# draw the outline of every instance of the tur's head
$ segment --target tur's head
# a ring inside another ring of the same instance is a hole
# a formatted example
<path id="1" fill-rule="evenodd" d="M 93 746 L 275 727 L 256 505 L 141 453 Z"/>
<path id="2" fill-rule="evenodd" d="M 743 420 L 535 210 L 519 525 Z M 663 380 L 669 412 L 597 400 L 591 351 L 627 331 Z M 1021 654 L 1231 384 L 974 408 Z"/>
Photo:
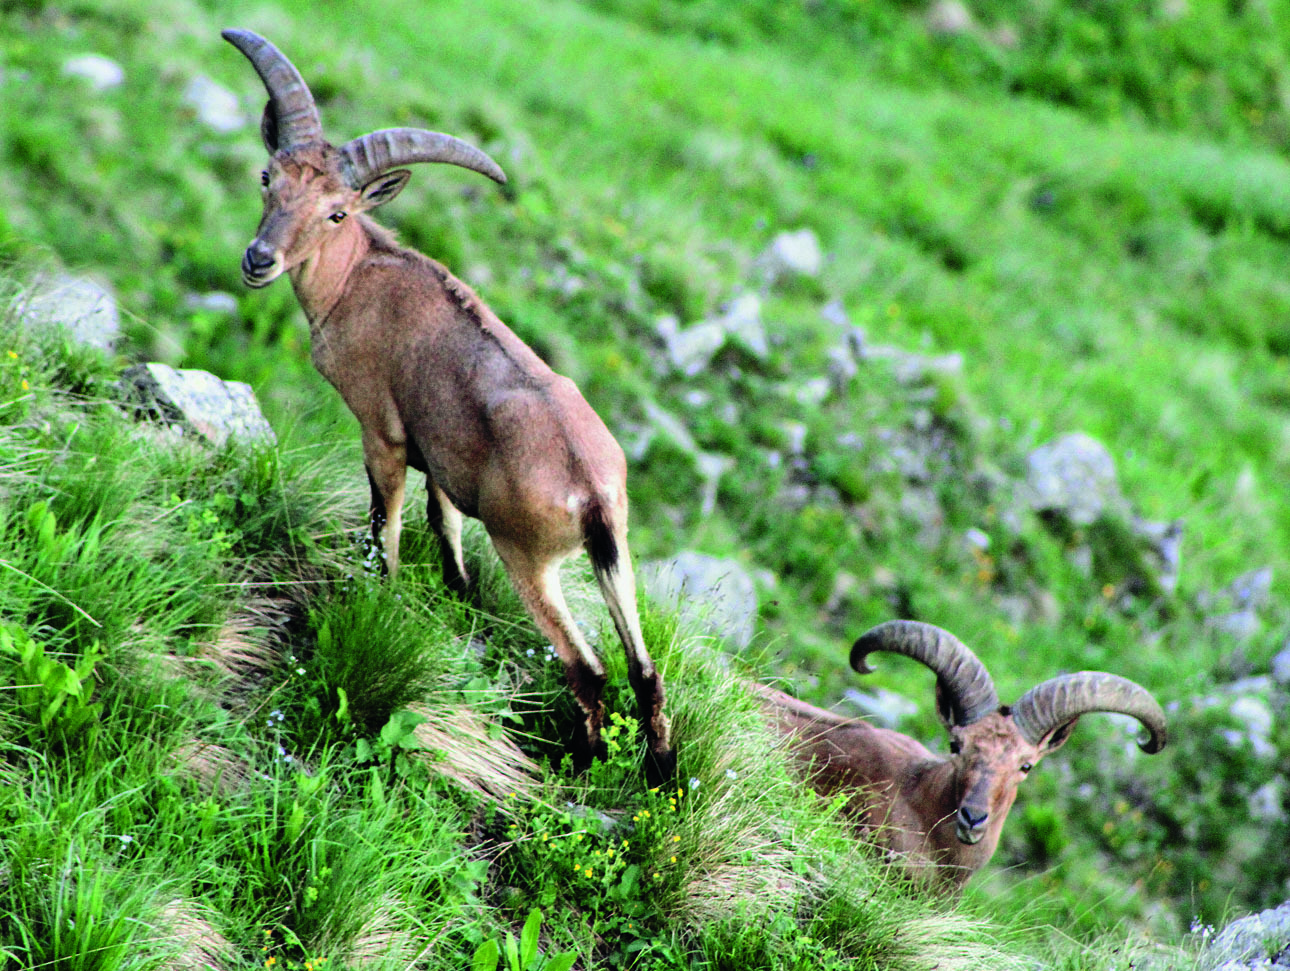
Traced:
<path id="1" fill-rule="evenodd" d="M 244 253 L 241 266 L 245 284 L 261 288 L 315 254 L 335 234 L 348 231 L 348 219 L 393 199 L 405 185 L 411 172 L 398 166 L 419 162 L 440 162 L 468 168 L 505 184 L 506 178 L 500 167 L 480 150 L 452 136 L 413 128 L 383 129 L 354 139 L 337 148 L 324 139 L 317 107 L 306 83 L 291 62 L 267 40 L 247 30 L 227 29 L 221 35 L 248 58 L 264 84 L 269 96 L 261 121 L 261 135 L 270 158 L 260 177 L 264 208 L 256 236 Z"/>
<path id="2" fill-rule="evenodd" d="M 976 656 L 952 634 L 933 625 L 909 621 L 890 621 L 867 632 L 856 641 L 850 655 L 851 666 L 859 673 L 872 673 L 866 658 L 877 651 L 902 654 L 922 662 L 937 675 L 937 709 L 947 729 L 957 785 L 952 816 L 955 834 L 962 844 L 982 844 L 987 853 L 993 851 L 1019 784 L 1039 760 L 1062 745 L 1082 715 L 1099 711 L 1127 714 L 1141 721 L 1150 735 L 1138 745 L 1147 753 L 1159 752 L 1167 740 L 1164 711 L 1145 689 L 1119 676 L 1097 672 L 1082 672 L 1052 678 L 1027 691 L 1014 706 L 1001 706 L 990 675 Z"/>

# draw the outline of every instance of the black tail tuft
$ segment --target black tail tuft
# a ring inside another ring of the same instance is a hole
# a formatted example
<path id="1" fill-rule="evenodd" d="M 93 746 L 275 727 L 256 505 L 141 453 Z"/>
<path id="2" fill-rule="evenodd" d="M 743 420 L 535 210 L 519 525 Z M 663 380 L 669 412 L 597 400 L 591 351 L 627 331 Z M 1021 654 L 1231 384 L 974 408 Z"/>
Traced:
<path id="1" fill-rule="evenodd" d="M 593 498 L 585 508 L 582 519 L 584 544 L 594 569 L 598 572 L 608 572 L 616 566 L 619 554 L 618 547 L 604 508 L 600 500 Z"/>

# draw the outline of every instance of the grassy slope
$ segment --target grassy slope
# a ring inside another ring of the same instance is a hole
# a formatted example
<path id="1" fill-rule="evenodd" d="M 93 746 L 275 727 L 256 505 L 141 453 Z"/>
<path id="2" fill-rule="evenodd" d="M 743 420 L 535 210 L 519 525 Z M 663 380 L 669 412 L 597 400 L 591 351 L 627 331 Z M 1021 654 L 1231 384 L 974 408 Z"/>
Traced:
<path id="1" fill-rule="evenodd" d="M 211 137 L 184 114 L 180 94 L 192 72 L 208 72 L 259 104 L 254 79 L 216 33 L 235 21 L 264 30 L 303 65 L 337 137 L 392 123 L 424 124 L 472 135 L 503 160 L 517 186 L 505 202 L 464 175 L 426 170 L 387 215 L 410 241 L 461 269 L 491 268 L 484 295 L 557 366 L 575 376 L 616 427 L 637 416 L 645 396 L 683 412 L 682 395 L 696 388 L 738 401 L 737 422 L 686 413 L 703 445 L 737 457 L 717 516 L 701 522 L 691 504 L 693 473 L 657 449 L 633 471 L 637 554 L 664 554 L 682 543 L 741 555 L 780 574 L 765 642 L 821 683 L 815 696 L 830 701 L 849 681 L 836 663 L 849 637 L 894 609 L 884 591 L 861 592 L 841 626 L 821 612 L 841 569 L 866 579 L 879 566 L 897 571 L 918 616 L 949 625 L 979 647 L 1007 694 L 1065 667 L 1112 666 L 1174 700 L 1205 691 L 1233 646 L 1204 633 L 1186 603 L 1249 566 L 1273 564 L 1284 602 L 1290 511 L 1278 488 L 1290 462 L 1286 429 L 1286 166 L 1254 136 L 1223 143 L 1151 129 L 1130 117 L 1083 115 L 991 90 L 938 88 L 934 70 L 911 90 L 869 72 L 914 80 L 887 64 L 852 66 L 829 43 L 782 52 L 753 35 L 730 48 L 569 4 L 352 5 L 346 13 L 251 5 L 171 6 L 152 12 L 126 3 L 10 9 L 6 42 L 3 213 L 21 249 L 32 242 L 109 274 L 139 317 L 133 336 L 146 348 L 162 330 L 183 343 L 183 361 L 253 381 L 293 440 L 354 436 L 333 395 L 309 372 L 299 324 L 285 286 L 242 299 L 246 325 L 184 312 L 185 289 L 237 288 L 235 256 L 254 222 L 259 151 L 251 132 Z M 836 295 L 873 339 L 967 354 L 966 374 L 945 414 L 964 424 L 991 417 L 971 449 L 992 463 L 1014 468 L 1025 448 L 1064 430 L 1086 429 L 1110 444 L 1130 498 L 1147 516 L 1187 519 L 1182 596 L 1167 613 L 1106 611 L 1098 587 L 1061 565 L 1060 547 L 1034 530 L 1014 538 L 990 519 L 989 505 L 961 498 L 950 525 L 980 525 L 1029 551 L 1021 568 L 1059 596 L 1057 620 L 1012 625 L 952 550 L 914 548 L 901 524 L 870 536 L 836 510 L 786 515 L 762 491 L 774 478 L 760 463 L 783 415 L 811 423 L 819 464 L 848 462 L 829 432 L 908 419 L 874 401 L 884 376 L 867 374 L 818 415 L 774 395 L 794 375 L 820 373 L 826 342 L 816 309 Z M 750 261 L 776 230 L 811 225 L 832 256 L 821 285 L 776 294 L 768 304 L 770 327 L 788 338 L 765 371 L 736 386 L 710 375 L 691 382 L 654 376 L 649 333 L 658 312 L 698 320 L 746 279 Z M 1113 796 L 1082 801 L 1037 778 L 1030 795 L 1078 811 L 1052 846 L 1077 899 L 1102 878 L 1080 871 L 1081 846 L 1125 856 L 1099 836 Z M 108 51 L 128 65 L 128 87 L 95 100 L 57 71 L 63 56 L 89 49 Z M 1076 739 L 1074 764 L 1085 776 L 1098 759 L 1096 740 Z M 1248 650 L 1255 670 L 1278 645 L 1275 624 Z M 1053 833 L 1041 818 L 1014 851 L 1029 855 Z M 1199 870 L 1168 886 L 1184 908 Z M 569 272 L 590 284 L 572 297 L 556 285 Z M 893 14 L 892 52 L 914 35 Z M 1163 635 L 1154 650 L 1139 647 L 1144 632 Z M 1216 886 L 1208 908 L 1220 908 L 1229 888 Z M 1134 875 L 1156 873 L 1148 852 Z M 915 675 L 893 679 L 925 694 Z"/>
<path id="2" fill-rule="evenodd" d="M 557 668 L 473 533 L 472 566 L 480 578 L 479 602 L 467 607 L 447 594 L 420 533 L 411 533 L 397 584 L 366 574 L 351 525 L 357 497 L 334 490 L 340 457 L 328 451 L 220 452 L 138 425 L 110 400 L 114 368 L 97 354 L 69 353 L 59 338 L 2 319 L 7 365 L 0 371 L 0 969 L 458 968 L 495 966 L 497 949 L 523 925 L 541 927 L 540 950 L 576 957 L 581 968 L 1004 968 L 1027 966 L 1024 950 L 998 925 L 895 885 L 840 828 L 834 813 L 792 782 L 755 704 L 701 640 L 682 634 L 668 615 L 647 614 L 646 637 L 671 683 L 669 710 L 682 748 L 677 787 L 644 792 L 623 662 L 611 654 L 609 760 L 576 779 L 565 764 L 542 768 L 576 724 Z M 579 613 L 590 615 L 590 577 L 571 571 Z M 537 931 L 523 933 L 522 967 L 539 967 Z"/>

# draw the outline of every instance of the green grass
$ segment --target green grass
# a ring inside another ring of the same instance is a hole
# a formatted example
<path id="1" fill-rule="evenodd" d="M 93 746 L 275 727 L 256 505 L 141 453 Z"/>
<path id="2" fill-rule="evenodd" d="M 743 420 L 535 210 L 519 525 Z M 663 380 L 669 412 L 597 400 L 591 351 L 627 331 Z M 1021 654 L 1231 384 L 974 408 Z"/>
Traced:
<path id="1" fill-rule="evenodd" d="M 182 99 L 189 78 L 203 72 L 234 89 L 252 118 L 264 97 L 253 74 L 217 32 L 234 23 L 264 31 L 305 71 L 334 140 L 393 123 L 460 133 L 491 151 L 512 178 L 503 194 L 467 174 L 427 166 L 381 218 L 470 280 L 525 340 L 572 378 L 623 439 L 655 404 L 679 416 L 702 448 L 733 459 L 710 516 L 699 510 L 700 476 L 682 449 L 657 441 L 631 467 L 633 553 L 640 559 L 694 546 L 769 573 L 750 668 L 826 705 L 860 681 L 844 667 L 848 643 L 870 625 L 900 614 L 943 624 L 975 647 L 1008 698 L 1063 670 L 1106 668 L 1140 681 L 1171 707 L 1172 746 L 1154 760 L 1122 761 L 1118 730 L 1094 718 L 1027 784 L 991 873 L 974 885 L 972 906 L 1026 923 L 1039 887 L 1046 921 L 1082 942 L 1149 932 L 1176 940 L 1193 919 L 1281 902 L 1286 862 L 1252 853 L 1285 837 L 1285 824 L 1252 818 L 1247 798 L 1283 767 L 1290 741 L 1279 728 L 1270 758 L 1240 746 L 1215 758 L 1231 716 L 1197 702 L 1242 673 L 1262 673 L 1286 639 L 1290 546 L 1287 287 L 1286 123 L 1277 88 L 1287 50 L 1276 9 L 1195 1 L 1178 15 L 1157 4 L 973 5 L 979 30 L 947 40 L 926 33 L 921 8 L 891 0 L 789 4 L 625 0 L 352 4 L 344 13 L 301 4 L 84 2 L 11 4 L 0 11 L 0 255 L 94 269 L 112 281 L 126 310 L 124 358 L 163 358 L 253 383 L 283 442 L 282 452 L 247 458 L 134 441 L 108 405 L 115 363 L 8 333 L 0 350 L 0 616 L 70 663 L 98 643 L 104 740 L 135 716 L 113 697 L 165 653 L 222 671 L 201 645 L 231 643 L 251 655 L 234 695 L 291 700 L 302 759 L 366 741 L 388 769 L 417 725 L 396 726 L 379 746 L 390 713 L 449 678 L 481 711 L 447 733 L 459 743 L 505 709 L 539 763 L 556 762 L 570 713 L 550 677 L 531 694 L 526 650 L 543 651 L 477 531 L 471 568 L 485 577 L 480 611 L 444 598 L 427 544 L 410 530 L 411 573 L 390 591 L 333 587 L 355 566 L 364 505 L 356 424 L 308 362 L 308 339 L 288 285 L 244 293 L 236 262 L 255 225 L 262 150 L 251 126 L 227 136 L 205 131 Z M 1133 593 L 1134 556 L 1113 541 L 1123 523 L 1057 534 L 1017 505 L 1012 486 L 1031 447 L 1074 429 L 1093 433 L 1111 448 L 1129 501 L 1145 518 L 1185 520 L 1182 575 L 1176 594 Z M 778 230 L 814 228 L 829 256 L 822 277 L 763 295 L 771 352 L 763 361 L 732 351 L 692 379 L 661 366 L 657 317 L 696 322 L 755 279 L 754 259 Z M 874 343 L 965 356 L 963 374 L 904 385 L 884 362 L 869 362 L 819 400 L 800 386 L 824 375 L 839 335 L 819 314 L 834 299 Z M 1273 598 L 1255 638 L 1243 645 L 1207 626 L 1200 601 L 1241 571 L 1273 566 Z M 924 486 L 945 524 L 928 532 L 901 501 L 911 484 L 887 463 L 891 443 L 931 423 L 943 440 Z M 65 57 L 94 50 L 119 59 L 128 81 L 100 95 L 60 71 Z M 907 729 L 937 739 L 928 680 L 909 665 L 870 678 L 921 702 Z M 406 693 L 378 685 L 381 654 L 412 638 Z M 709 951 L 753 956 L 767 942 L 719 919 Z M 266 624 L 255 598 L 286 598 L 294 621 L 252 651 Z M 184 298 L 214 288 L 238 294 L 236 315 L 190 309 Z M 352 661 L 338 628 L 372 625 L 374 656 Z M 1103 544 L 1090 574 L 1068 556 L 1085 540 Z M 789 462 L 790 423 L 806 428 L 802 469 Z M 960 539 L 969 527 L 991 536 L 986 556 L 973 555 Z M 262 929 L 245 913 L 231 927 L 241 946 Z M 1050 606 L 1019 618 L 1007 606 L 1017 596 Z M 478 671 L 466 647 L 474 637 L 491 645 Z M 990 38 L 1003 25 L 1017 32 L 1015 49 Z M 282 651 L 306 661 L 294 682 Z M 325 660 L 324 625 L 339 656 Z M 407 613 L 382 613 L 401 594 Z M 54 525 L 32 520 L 43 501 Z"/>
<path id="2" fill-rule="evenodd" d="M 29 379 L 25 395 L 9 404 L 14 474 L 5 483 L 9 523 L 0 534 L 0 562 L 22 582 L 6 583 L 0 631 L 0 809 L 7 823 L 0 847 L 0 967 L 162 969 L 211 962 L 216 968 L 460 967 L 516 932 L 536 906 L 545 913 L 544 950 L 575 954 L 584 966 L 798 968 L 1022 967 L 1028 959 L 997 922 L 923 898 L 870 858 L 835 815 L 798 784 L 754 700 L 705 642 L 679 630 L 675 616 L 647 612 L 646 635 L 671 687 L 669 708 L 682 755 L 675 788 L 644 790 L 642 750 L 623 658 L 611 651 L 609 759 L 577 777 L 556 741 L 578 727 L 561 675 L 471 530 L 472 555 L 482 576 L 477 604 L 458 602 L 445 591 L 425 531 L 411 530 L 397 584 L 367 573 L 353 507 L 311 484 L 339 459 L 175 444 L 164 463 L 155 462 L 156 435 L 107 398 L 69 397 L 57 385 Z M 77 521 L 69 495 L 84 467 L 38 444 L 37 417 L 76 425 L 116 476 L 109 524 L 99 515 Z M 22 344 L 32 374 L 47 374 L 61 347 L 9 326 L 5 336 Z M 223 502 L 215 483 L 251 483 L 270 472 L 277 484 L 251 501 Z M 585 564 L 569 574 L 580 613 L 591 606 L 593 584 Z M 290 518 L 281 544 L 245 542 L 246 531 Z M 164 499 L 196 481 L 209 484 L 201 501 Z M 600 609 L 598 643 L 607 643 L 611 626 Z"/>

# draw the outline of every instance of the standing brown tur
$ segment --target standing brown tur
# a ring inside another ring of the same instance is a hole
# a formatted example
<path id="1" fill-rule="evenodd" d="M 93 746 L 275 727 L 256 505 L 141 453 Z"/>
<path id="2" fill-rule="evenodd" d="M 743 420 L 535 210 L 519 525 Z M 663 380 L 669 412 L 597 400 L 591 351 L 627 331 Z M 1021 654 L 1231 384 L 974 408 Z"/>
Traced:
<path id="1" fill-rule="evenodd" d="M 1014 706 L 1001 706 L 990 675 L 974 654 L 953 635 L 929 624 L 894 620 L 868 631 L 854 643 L 849 661 L 858 673 L 871 673 L 866 657 L 879 650 L 918 659 L 937 675 L 937 708 L 950 736 L 950 756 L 938 756 L 903 734 L 820 709 L 769 688 L 758 687 L 779 727 L 791 736 L 793 749 L 815 789 L 825 795 L 853 793 L 846 809 L 863 836 L 904 862 L 917 877 L 944 890 L 957 890 L 992 857 L 1019 785 L 1036 763 L 1064 743 L 1082 714 L 1113 711 L 1137 718 L 1150 734 L 1139 746 L 1147 753 L 1157 753 L 1166 743 L 1165 713 L 1145 689 L 1121 677 L 1094 671 L 1057 676 L 1029 690 Z"/>
<path id="2" fill-rule="evenodd" d="M 626 541 L 628 510 L 624 452 L 570 380 L 556 374 L 443 265 L 398 243 L 364 213 L 396 197 L 411 175 L 399 165 L 417 162 L 453 163 L 505 183 L 505 174 L 485 153 L 449 135 L 410 128 L 379 129 L 336 148 L 324 138 L 315 101 L 298 71 L 271 43 L 250 31 L 230 29 L 222 35 L 249 59 L 269 92 L 260 132 L 271 158 L 261 176 L 264 207 L 257 234 L 242 256 L 242 279 L 251 288 L 263 287 L 285 272 L 310 324 L 313 363 L 344 399 L 361 424 L 363 453 L 371 489 L 372 528 L 391 576 L 396 572 L 407 465 L 427 474 L 429 522 L 441 540 L 445 581 L 459 591 L 469 583 L 461 548 L 462 513 L 481 519 L 521 599 L 562 659 L 569 683 L 585 717 L 585 737 L 575 738 L 575 751 L 584 765 L 599 748 L 605 668 L 579 631 L 566 605 L 558 578 L 559 564 L 585 547 L 626 655 L 649 749 L 648 774 L 653 782 L 669 777 L 674 767 L 661 678 L 644 645 L 637 612 L 634 577 Z"/>

